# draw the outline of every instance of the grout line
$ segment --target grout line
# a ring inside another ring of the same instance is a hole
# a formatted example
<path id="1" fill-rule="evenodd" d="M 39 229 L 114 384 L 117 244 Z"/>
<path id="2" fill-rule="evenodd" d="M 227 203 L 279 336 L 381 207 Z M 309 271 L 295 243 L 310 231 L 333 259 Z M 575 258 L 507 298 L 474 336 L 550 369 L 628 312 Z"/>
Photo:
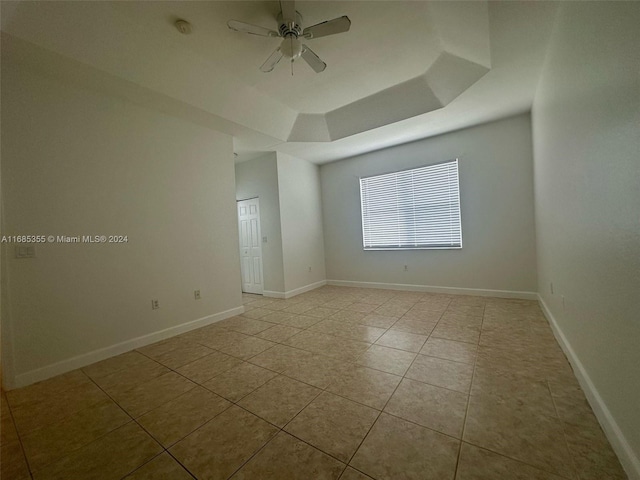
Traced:
<path id="1" fill-rule="evenodd" d="M 30 477 L 33 478 L 33 470 L 25 451 L 21 433 L 19 431 L 14 417 L 12 408 L 10 404 L 6 395 L 6 392 L 2 391 L 3 396 L 5 397 L 5 401 L 9 410 L 9 414 L 20 446 L 21 452 L 25 461 L 27 468 Z M 34 429 L 33 432 L 34 432 L 38 429 Z"/>
<path id="2" fill-rule="evenodd" d="M 469 411 L 471 399 L 471 393 L 475 376 L 476 368 L 478 358 L 477 349 L 476 351 L 476 355 L 474 360 L 471 381 L 469 387 L 469 393 L 467 397 L 467 403 L 465 411 L 465 414 L 462 426 L 462 430 L 461 434 L 460 441 L 454 474 L 454 480 L 457 476 L 458 470 L 460 463 L 461 452 L 462 448 L 462 444 L 464 440 L 464 435 Z M 486 307 L 486 302 L 483 308 L 483 314 L 481 323 L 480 328 L 480 332 L 482 332 L 482 328 L 484 321 L 484 314 Z M 480 335 L 478 338 L 478 345 L 480 340 Z"/>

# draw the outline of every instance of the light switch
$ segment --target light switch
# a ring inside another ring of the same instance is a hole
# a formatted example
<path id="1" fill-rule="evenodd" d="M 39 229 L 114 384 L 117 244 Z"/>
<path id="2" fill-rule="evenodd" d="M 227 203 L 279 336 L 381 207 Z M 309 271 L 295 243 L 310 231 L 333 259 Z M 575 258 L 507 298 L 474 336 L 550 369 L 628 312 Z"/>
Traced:
<path id="1" fill-rule="evenodd" d="M 267 236 L 263 236 L 262 238 L 262 242 L 265 243 L 267 243 Z"/>

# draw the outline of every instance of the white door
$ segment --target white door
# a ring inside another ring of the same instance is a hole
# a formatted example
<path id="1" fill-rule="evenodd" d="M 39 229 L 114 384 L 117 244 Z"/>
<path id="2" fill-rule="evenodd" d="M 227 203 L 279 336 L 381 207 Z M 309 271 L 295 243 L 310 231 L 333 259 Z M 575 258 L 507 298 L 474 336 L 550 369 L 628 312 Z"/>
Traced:
<path id="1" fill-rule="evenodd" d="M 261 247 L 261 237 L 259 207 L 259 198 L 254 198 L 237 202 L 238 211 L 241 265 L 242 287 L 242 291 L 248 293 L 263 294 L 263 281 Z"/>

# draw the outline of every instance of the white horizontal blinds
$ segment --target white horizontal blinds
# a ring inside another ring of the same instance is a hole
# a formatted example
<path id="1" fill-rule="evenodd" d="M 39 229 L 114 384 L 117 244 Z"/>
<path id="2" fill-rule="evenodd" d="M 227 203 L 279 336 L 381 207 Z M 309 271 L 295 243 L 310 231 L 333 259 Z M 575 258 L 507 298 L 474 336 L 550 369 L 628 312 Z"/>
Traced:
<path id="1" fill-rule="evenodd" d="M 360 179 L 364 249 L 457 248 L 461 248 L 461 230 L 458 167 L 458 160 L 449 162 Z"/>

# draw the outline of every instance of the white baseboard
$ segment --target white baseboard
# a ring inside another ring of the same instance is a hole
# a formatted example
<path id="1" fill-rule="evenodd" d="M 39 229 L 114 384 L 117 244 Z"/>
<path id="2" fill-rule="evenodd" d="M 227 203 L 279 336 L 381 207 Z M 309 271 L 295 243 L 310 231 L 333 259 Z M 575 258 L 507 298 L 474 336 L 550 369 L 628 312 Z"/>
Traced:
<path id="1" fill-rule="evenodd" d="M 274 291 L 270 291 L 264 290 L 263 292 L 263 296 L 266 297 L 282 299 L 286 298 L 285 297 L 285 292 Z"/>
<path id="2" fill-rule="evenodd" d="M 555 318 L 540 295 L 538 295 L 538 300 L 542 310 L 549 323 L 558 342 L 572 366 L 577 379 L 581 386 L 589 403 L 628 476 L 630 480 L 640 480 L 640 459 L 631 447 L 626 438 L 589 376 L 587 372 Z"/>
<path id="3" fill-rule="evenodd" d="M 454 287 L 447 287 L 420 285 L 371 282 L 366 282 L 342 280 L 328 280 L 327 285 L 339 286 L 382 289 L 414 291 L 419 292 L 438 293 L 460 295 L 485 296 L 504 298 L 511 298 L 533 300 L 538 300 L 537 292 L 495 290 Z"/>
<path id="4" fill-rule="evenodd" d="M 244 306 L 235 308 L 214 314 L 179 325 L 155 332 L 90 352 L 21 374 L 17 375 L 12 379 L 7 378 L 7 389 L 13 389 L 23 387 L 94 363 L 177 335 L 244 313 Z"/>
<path id="5" fill-rule="evenodd" d="M 272 291 L 263 291 L 263 295 L 266 297 L 286 299 L 291 298 L 295 296 L 321 287 L 327 284 L 327 280 L 323 280 L 299 288 L 284 292 Z"/>

